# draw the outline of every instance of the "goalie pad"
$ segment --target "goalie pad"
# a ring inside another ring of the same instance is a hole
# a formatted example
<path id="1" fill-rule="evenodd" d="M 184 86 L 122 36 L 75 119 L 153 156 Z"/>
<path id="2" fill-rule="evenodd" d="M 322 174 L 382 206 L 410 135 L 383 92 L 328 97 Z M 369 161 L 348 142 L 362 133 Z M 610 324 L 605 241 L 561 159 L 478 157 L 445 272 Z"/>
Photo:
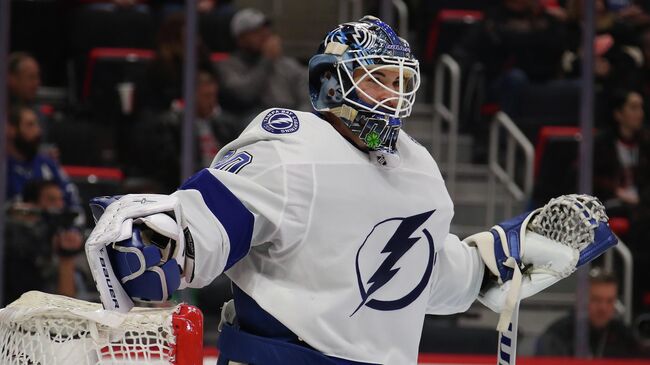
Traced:
<path id="1" fill-rule="evenodd" d="M 87 258 L 104 307 L 126 313 L 134 306 L 129 297 L 155 301 L 166 300 L 173 291 L 191 279 L 194 270 L 193 249 L 186 253 L 185 238 L 191 236 L 188 229 L 183 230 L 181 210 L 177 198 L 168 195 L 148 194 L 133 194 L 120 197 L 106 197 L 96 198 L 91 201 L 91 208 L 95 217 L 96 225 L 86 243 Z M 181 273 L 185 281 L 180 281 Z M 134 239 L 135 231 L 139 237 Z"/>

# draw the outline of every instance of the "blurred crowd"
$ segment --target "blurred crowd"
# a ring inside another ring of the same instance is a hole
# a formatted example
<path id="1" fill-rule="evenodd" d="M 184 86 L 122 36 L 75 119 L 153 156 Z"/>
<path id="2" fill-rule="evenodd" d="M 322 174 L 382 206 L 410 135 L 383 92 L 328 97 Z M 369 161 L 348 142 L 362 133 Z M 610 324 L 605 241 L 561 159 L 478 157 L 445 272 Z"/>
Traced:
<path id="1" fill-rule="evenodd" d="M 479 86 L 472 96 L 466 81 L 463 99 L 470 100 L 471 109 L 487 112 L 475 119 L 470 112 L 461 120 L 461 128 L 474 135 L 476 143 L 484 142 L 489 120 L 498 109 L 507 114 L 538 149 L 534 195 L 530 205 L 535 208 L 554 196 L 578 191 L 579 96 L 583 51 L 584 1 L 501 0 L 482 7 L 467 2 L 468 7 L 454 14 L 442 4 L 435 10 L 438 15 L 430 26 L 437 27 L 436 44 L 447 49 L 425 48 L 424 60 L 447 51 L 462 67 L 464 80 L 474 80 Z M 650 95 L 650 1 L 595 0 L 595 39 L 588 46 L 593 48 L 593 76 L 595 81 L 593 193 L 603 201 L 610 216 L 617 221 L 616 231 L 632 251 L 634 268 L 634 314 L 641 317 L 650 310 L 650 286 L 645 279 L 649 276 L 650 243 L 650 136 L 646 126 L 647 114 L 643 111 Z M 617 298 L 616 278 L 596 275 L 592 280 L 590 312 L 591 328 L 590 344 L 593 357 L 618 357 L 639 353 L 632 334 L 623 324 L 614 321 L 614 303 Z M 550 327 L 539 346 L 538 353 L 542 355 L 571 355 L 573 314 Z M 593 312 L 604 291 L 596 292 L 609 282 L 610 315 L 601 315 L 600 323 Z M 454 17 L 464 19 L 446 43 L 444 30 L 454 24 Z M 476 160 L 486 159 L 485 148 L 474 150 Z M 565 146 L 568 135 L 572 146 Z"/>
<path id="2" fill-rule="evenodd" d="M 193 108 L 193 172 L 210 165 L 217 152 L 241 133 L 251 119 L 261 111 L 271 106 L 308 110 L 309 104 L 306 67 L 284 53 L 282 39 L 273 31 L 271 18 L 254 8 L 237 9 L 228 1 L 198 0 L 199 34 L 195 47 L 196 56 L 195 105 L 186 105 L 184 100 L 185 20 L 183 1 L 145 1 L 123 0 L 63 2 L 12 0 L 11 52 L 8 60 L 7 161 L 6 249 L 4 306 L 29 290 L 38 290 L 91 300 L 97 299 L 83 252 L 83 243 L 93 224 L 87 202 L 92 196 L 133 192 L 172 193 L 181 181 L 181 133 L 186 108 Z M 229 293 L 229 281 L 221 279 L 195 299 L 207 315 L 217 312 Z M 33 33 L 43 23 L 52 25 L 52 14 L 59 13 L 66 22 L 33 39 Z M 50 49 L 50 33 L 58 33 L 60 49 Z M 50 7 L 51 14 L 41 18 L 43 11 L 33 11 L 35 6 Z M 56 95 L 56 90 L 65 90 L 64 96 Z"/>
<path id="3" fill-rule="evenodd" d="M 193 171 L 210 165 L 215 154 L 244 130 L 254 115 L 271 106 L 310 110 L 305 61 L 288 56 L 269 16 L 253 8 L 240 9 L 230 0 L 199 0 L 194 106 L 183 101 L 186 24 L 183 12 L 184 2 L 179 0 L 29 1 L 13 0 L 12 5 L 11 54 L 7 63 L 9 100 L 7 115 L 7 214 L 5 279 L 20 271 L 22 280 L 7 280 L 3 306 L 33 288 L 92 300 L 94 289 L 82 255 L 84 236 L 93 225 L 86 201 L 94 195 L 135 192 L 171 193 L 181 182 L 181 130 L 186 108 L 193 108 Z M 440 54 L 449 53 L 462 67 L 464 85 L 461 131 L 475 135 L 475 160 L 485 161 L 487 122 L 498 109 L 508 114 L 535 144 L 542 127 L 549 125 L 578 126 L 582 46 L 583 0 L 462 0 L 416 1 L 410 1 L 411 41 L 431 84 L 433 65 Z M 610 216 L 623 218 L 627 225 L 618 233 L 633 251 L 635 263 L 635 316 L 650 312 L 650 285 L 644 280 L 650 272 L 650 139 L 644 109 L 650 99 L 650 0 L 595 0 L 594 76 L 596 83 L 594 170 L 594 193 L 606 204 Z M 615 319 L 614 303 L 619 290 L 613 273 L 594 272 L 591 277 L 593 300 L 601 302 L 601 314 L 594 303 L 593 356 L 621 356 L 621 351 L 641 351 L 629 329 Z M 552 168 L 539 167 L 532 207 L 553 196 L 577 191 L 577 143 L 572 155 L 552 160 Z M 537 350 L 542 355 L 569 355 L 574 350 L 566 348 L 572 316 L 552 325 Z M 217 295 L 198 296 L 207 310 L 218 308 Z M 214 293 L 228 286 L 228 282 L 218 281 Z M 373 13 L 378 2 L 369 1 L 367 10 Z M 85 171 L 74 166 L 93 166 Z M 33 11 L 37 4 L 46 11 Z"/>

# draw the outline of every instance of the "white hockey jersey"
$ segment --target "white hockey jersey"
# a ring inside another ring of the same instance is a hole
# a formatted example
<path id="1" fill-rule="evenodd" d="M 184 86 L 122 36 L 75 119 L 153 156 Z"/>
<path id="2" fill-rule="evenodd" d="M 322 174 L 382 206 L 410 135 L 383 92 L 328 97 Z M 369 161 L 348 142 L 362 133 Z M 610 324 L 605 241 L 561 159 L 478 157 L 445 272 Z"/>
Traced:
<path id="1" fill-rule="evenodd" d="M 237 139 L 222 149 L 210 168 L 202 170 L 174 194 L 180 199 L 184 217 L 194 239 L 196 254 L 196 272 L 190 287 L 205 286 L 223 271 L 265 310 L 314 348 L 329 356 L 367 363 L 388 364 L 415 364 L 425 314 L 449 314 L 465 311 L 477 297 L 484 267 L 477 251 L 449 233 L 453 205 L 437 166 L 427 150 L 402 131 L 397 144 L 401 160 L 399 167 L 387 169 L 372 163 L 367 155 L 345 139 L 327 122 L 314 114 L 283 109 L 269 109 L 259 115 Z"/>

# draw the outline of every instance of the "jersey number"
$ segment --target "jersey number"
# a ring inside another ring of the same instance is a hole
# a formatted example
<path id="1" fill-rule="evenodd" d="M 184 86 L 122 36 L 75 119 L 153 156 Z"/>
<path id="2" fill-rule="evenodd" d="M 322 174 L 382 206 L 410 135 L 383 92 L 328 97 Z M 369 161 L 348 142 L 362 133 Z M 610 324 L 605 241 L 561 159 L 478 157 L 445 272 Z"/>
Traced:
<path id="1" fill-rule="evenodd" d="M 252 162 L 253 156 L 247 152 L 241 152 L 235 155 L 235 151 L 231 151 L 222 157 L 213 167 L 213 168 L 237 174 L 242 168 L 246 166 Z"/>

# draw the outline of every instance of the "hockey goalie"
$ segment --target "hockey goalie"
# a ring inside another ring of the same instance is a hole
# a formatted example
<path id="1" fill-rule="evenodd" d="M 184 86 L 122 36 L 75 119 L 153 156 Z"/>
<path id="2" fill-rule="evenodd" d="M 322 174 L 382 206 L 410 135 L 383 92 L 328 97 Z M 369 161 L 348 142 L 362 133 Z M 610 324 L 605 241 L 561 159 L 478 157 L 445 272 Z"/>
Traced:
<path id="1" fill-rule="evenodd" d="M 538 210 L 511 219 L 463 240 L 448 232 L 455 211 L 439 169 L 427 150 L 401 130 L 402 120 L 410 115 L 420 81 L 418 63 L 406 42 L 381 20 L 367 16 L 355 22 L 342 24 L 329 32 L 309 64 L 310 92 L 314 112 L 273 108 L 260 113 L 237 139 L 222 149 L 211 165 L 192 176 L 172 195 L 139 194 L 95 199 L 92 206 L 98 221 L 85 247 L 105 309 L 128 311 L 135 301 L 165 301 L 177 288 L 202 288 L 223 272 L 232 280 L 234 301 L 225 305 L 220 331 L 220 364 L 388 364 L 393 365 L 415 364 L 425 314 L 446 315 L 465 311 L 477 299 L 500 314 L 499 330 L 508 337 L 519 301 L 550 286 L 617 243 L 601 204 L 593 197 L 577 195 L 560 197 Z M 502 360 L 509 362 L 506 336 Z"/>

